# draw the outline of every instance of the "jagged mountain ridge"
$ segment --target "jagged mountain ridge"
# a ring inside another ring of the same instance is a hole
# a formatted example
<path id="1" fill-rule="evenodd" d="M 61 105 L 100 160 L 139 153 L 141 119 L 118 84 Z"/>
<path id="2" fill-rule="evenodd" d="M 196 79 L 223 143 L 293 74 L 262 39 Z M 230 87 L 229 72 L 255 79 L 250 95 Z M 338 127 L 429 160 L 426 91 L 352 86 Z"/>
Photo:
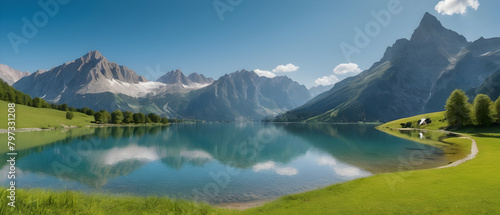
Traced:
<path id="1" fill-rule="evenodd" d="M 441 73 L 431 90 L 430 97 L 425 107 L 424 112 L 433 112 L 443 110 L 443 106 L 451 92 L 455 89 L 461 89 L 465 91 L 468 91 L 474 88 L 483 89 L 478 91 L 478 93 L 486 93 L 494 99 L 498 98 L 498 94 L 494 93 L 495 89 L 495 81 L 499 78 L 493 77 L 494 73 L 500 71 L 500 38 L 494 38 L 488 39 L 480 38 L 461 50 L 454 61 Z M 471 100 L 475 96 L 475 92 L 470 94 Z"/>
<path id="2" fill-rule="evenodd" d="M 199 88 L 207 86 L 213 83 L 215 81 L 211 78 L 206 78 L 204 75 L 196 73 L 192 73 L 188 76 L 185 76 L 181 70 L 177 69 L 178 70 L 173 70 L 167 73 L 156 80 L 158 82 L 169 84 L 176 85 L 187 88 Z"/>
<path id="3" fill-rule="evenodd" d="M 306 102 L 311 97 L 305 87 L 286 77 L 281 76 L 273 78 L 259 77 L 253 72 L 243 70 L 223 76 L 216 81 L 196 73 L 191 74 L 186 77 L 180 70 L 172 71 L 157 79 L 165 83 L 149 81 L 126 67 L 110 62 L 98 51 L 92 51 L 82 57 L 46 71 L 40 70 L 16 82 L 14 87 L 34 97 L 41 97 L 49 102 L 58 103 L 65 103 L 76 108 L 87 107 L 97 110 L 103 109 L 110 111 L 117 110 L 159 114 L 168 117 L 198 119 L 214 121 L 259 120 L 267 116 L 272 116 L 287 110 L 292 109 Z"/>
<path id="4" fill-rule="evenodd" d="M 498 58 L 494 56 L 499 51 L 495 47 L 500 44 L 493 39 L 488 39 L 488 43 L 479 41 L 472 43 L 468 42 L 464 36 L 443 27 L 436 17 L 426 12 L 419 25 L 413 33 L 410 40 L 400 39 L 395 42 L 393 46 L 387 48 L 381 60 L 375 63 L 367 70 L 356 76 L 344 80 L 338 83 L 329 91 L 321 94 L 304 105 L 277 117 L 274 121 L 330 121 L 334 122 L 381 121 L 386 121 L 409 116 L 424 112 L 427 106 L 438 107 L 439 111 L 444 109 L 444 100 L 435 98 L 444 82 L 450 82 L 450 78 L 446 74 L 456 74 L 456 72 L 450 72 L 455 65 L 471 66 L 471 62 L 466 62 L 463 56 L 466 49 L 475 50 L 468 54 L 481 60 L 483 66 L 478 67 L 482 72 L 473 72 L 468 68 L 466 86 L 457 86 L 458 88 L 462 87 L 466 90 L 479 85 L 496 71 Z M 474 78 L 478 81 L 470 81 Z"/>
<path id="5" fill-rule="evenodd" d="M 136 96 L 141 93 L 141 90 L 148 87 L 152 87 L 146 79 L 126 67 L 110 62 L 98 51 L 92 51 L 73 61 L 62 64 L 47 71 L 41 70 L 21 79 L 12 86 L 17 89 L 26 93 L 34 97 L 40 97 L 50 102 L 58 103 L 60 101 L 64 101 L 75 95 L 93 94 L 106 92 L 119 93 L 131 96 Z"/>

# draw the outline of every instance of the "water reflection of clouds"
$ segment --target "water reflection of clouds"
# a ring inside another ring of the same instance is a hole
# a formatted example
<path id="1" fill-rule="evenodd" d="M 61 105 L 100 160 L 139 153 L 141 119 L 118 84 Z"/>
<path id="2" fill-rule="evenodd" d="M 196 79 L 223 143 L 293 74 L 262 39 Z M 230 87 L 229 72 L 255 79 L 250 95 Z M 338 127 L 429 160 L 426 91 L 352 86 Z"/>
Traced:
<path id="1" fill-rule="evenodd" d="M 274 161 L 266 161 L 268 162 L 258 163 L 256 164 L 252 167 L 255 172 L 257 172 L 267 170 L 271 170 L 280 175 L 290 176 L 298 174 L 298 170 L 296 168 L 290 167 L 278 167 Z"/>
<path id="2" fill-rule="evenodd" d="M 346 177 L 360 177 L 369 175 L 369 173 L 365 172 L 362 170 L 356 167 L 341 163 L 337 163 L 337 162 L 334 158 L 326 156 L 324 156 L 317 159 L 317 164 L 321 166 L 328 166 L 332 168 L 335 172 L 338 175 Z"/>
<path id="3" fill-rule="evenodd" d="M 149 162 L 159 160 L 164 157 L 168 157 L 168 155 L 160 155 L 154 147 L 144 147 L 133 144 L 126 147 L 120 148 L 116 147 L 106 151 L 102 156 L 105 165 L 115 165 L 122 162 L 134 160 L 138 161 Z M 200 150 L 184 150 L 179 153 L 179 156 L 187 159 L 188 160 L 212 160 L 213 158 L 210 154 L 204 151 Z"/>
<path id="4" fill-rule="evenodd" d="M 109 150 L 103 154 L 104 162 L 107 165 L 115 165 L 122 162 L 130 160 L 146 161 L 147 162 L 161 159 L 160 158 L 155 149 L 151 147 L 142 147 L 134 144 L 123 148 L 113 148 Z"/>
<path id="5" fill-rule="evenodd" d="M 210 154 L 204 151 L 200 150 L 190 150 L 192 151 L 187 150 L 186 151 L 182 151 L 180 152 L 180 156 L 186 158 L 190 160 L 212 160 L 213 158 Z"/>

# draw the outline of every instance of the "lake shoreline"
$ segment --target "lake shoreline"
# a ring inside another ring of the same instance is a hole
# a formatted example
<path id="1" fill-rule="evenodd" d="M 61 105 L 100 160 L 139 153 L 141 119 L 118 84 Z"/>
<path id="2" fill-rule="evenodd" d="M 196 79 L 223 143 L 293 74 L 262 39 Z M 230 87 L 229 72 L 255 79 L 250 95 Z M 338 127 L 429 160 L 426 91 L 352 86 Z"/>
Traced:
<path id="1" fill-rule="evenodd" d="M 475 158 L 479 152 L 476 141 L 473 139 L 463 134 L 451 131 L 443 130 L 422 129 L 416 128 L 385 128 L 385 129 L 401 131 L 414 131 L 435 132 L 441 132 L 441 133 L 457 135 L 459 138 L 463 138 L 471 140 L 471 150 L 464 158 L 452 161 L 452 162 L 446 165 L 441 166 L 430 169 L 439 169 L 453 167 L 457 166 L 467 161 L 471 160 Z M 384 129 L 380 128 L 375 128 L 381 131 L 385 133 Z M 386 132 L 386 133 L 391 134 L 391 133 Z M 425 143 L 420 143 L 423 144 Z"/>
<path id="2" fill-rule="evenodd" d="M 20 128 L 15 130 L 14 132 L 32 132 L 47 131 L 60 130 L 64 130 L 69 131 L 70 129 L 87 128 L 92 128 L 113 127 L 154 127 L 158 126 L 159 127 L 168 126 L 172 124 L 170 123 L 166 124 L 138 124 L 140 125 L 134 124 L 100 124 L 81 126 L 68 126 L 61 124 L 63 127 L 40 128 Z M 8 129 L 0 129 L 0 134 L 9 132 Z"/>
<path id="3" fill-rule="evenodd" d="M 258 207 L 270 202 L 280 199 L 281 197 L 276 198 L 243 202 L 226 203 L 211 205 L 214 207 L 229 209 L 243 210 L 251 208 Z M 104 124 L 94 125 L 79 127 L 71 127 L 59 129 L 68 131 L 73 128 L 79 128 L 90 127 L 88 128 L 97 127 L 157 127 L 167 126 L 170 124 L 164 125 L 147 125 L 143 124 L 137 125 L 131 124 L 133 125 L 126 125 Z M 57 129 L 59 128 L 46 129 L 24 128 L 22 132 L 48 131 Z M 435 131 L 453 133 L 453 132 L 438 130 L 426 130 L 429 131 Z M 417 129 L 400 129 L 403 130 L 419 130 Z M 396 128 L 391 128 L 391 130 L 401 130 Z M 339 184 L 345 183 L 350 181 L 347 181 L 339 183 L 334 183 Z M 313 189 L 314 190 L 318 190 L 323 188 Z M 431 167 L 426 169 L 432 169 Z M 377 173 L 373 175 L 378 175 Z M 294 195 L 293 193 L 289 195 Z M 330 186 L 335 185 L 331 184 Z M 460 135 L 462 134 L 456 133 Z M 381 129 L 376 129 L 379 130 Z M 304 191 L 307 192 L 309 191 Z M 299 194 L 301 193 L 296 193 Z"/>

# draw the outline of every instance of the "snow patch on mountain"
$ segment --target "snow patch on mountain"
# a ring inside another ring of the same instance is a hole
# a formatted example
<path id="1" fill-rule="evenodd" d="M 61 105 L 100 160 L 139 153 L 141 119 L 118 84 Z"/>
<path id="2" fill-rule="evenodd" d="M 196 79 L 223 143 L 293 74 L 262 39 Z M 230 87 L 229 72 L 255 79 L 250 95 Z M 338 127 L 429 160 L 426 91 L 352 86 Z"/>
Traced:
<path id="1" fill-rule="evenodd" d="M 212 83 L 200 84 L 202 83 L 192 83 L 188 85 L 182 85 L 183 88 L 190 89 L 200 89 L 208 86 Z"/>
<path id="2" fill-rule="evenodd" d="M 151 82 L 153 81 L 134 83 L 129 83 L 121 81 L 114 79 L 102 79 L 91 83 L 77 91 L 77 94 L 85 94 L 89 93 L 89 94 L 109 92 L 116 94 L 122 94 L 137 98 L 137 97 L 141 97 L 145 96 L 149 94 L 154 94 L 165 91 L 168 85 L 158 82 Z"/>

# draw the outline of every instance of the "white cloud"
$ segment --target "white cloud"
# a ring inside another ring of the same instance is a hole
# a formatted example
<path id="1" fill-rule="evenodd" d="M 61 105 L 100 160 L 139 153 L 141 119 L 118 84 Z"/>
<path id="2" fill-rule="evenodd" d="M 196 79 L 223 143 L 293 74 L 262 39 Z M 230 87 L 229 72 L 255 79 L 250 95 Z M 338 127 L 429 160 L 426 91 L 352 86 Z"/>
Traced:
<path id="1" fill-rule="evenodd" d="M 268 78 L 272 78 L 276 77 L 276 74 L 274 73 L 280 73 L 293 72 L 298 70 L 300 68 L 290 63 L 289 64 L 283 65 L 279 65 L 275 68 L 270 71 L 266 70 L 256 69 L 254 71 L 257 75 L 262 77 L 263 76 Z"/>
<path id="2" fill-rule="evenodd" d="M 326 86 L 334 84 L 338 82 L 340 80 L 334 75 L 330 75 L 328 76 L 324 76 L 315 80 L 315 82 L 316 84 Z"/>
<path id="3" fill-rule="evenodd" d="M 338 65 L 333 69 L 333 73 L 336 74 L 342 75 L 350 73 L 354 73 L 356 74 L 361 72 L 361 70 L 357 64 L 353 63 L 343 63 Z M 315 79 L 315 83 L 318 85 L 326 86 L 335 84 L 335 83 L 339 82 L 339 78 L 335 75 L 331 74 L 333 75 L 325 76 Z"/>
<path id="4" fill-rule="evenodd" d="M 467 8 L 470 7 L 474 9 L 474 10 L 478 10 L 479 4 L 478 0 L 444 0 L 439 2 L 438 3 L 435 7 L 435 10 L 439 13 L 444 15 L 463 14 L 467 13 Z"/>
<path id="5" fill-rule="evenodd" d="M 344 63 L 336 66 L 333 71 L 336 74 L 342 74 L 353 73 L 357 73 L 361 72 L 357 64 L 353 63 Z"/>
<path id="6" fill-rule="evenodd" d="M 290 63 L 289 64 L 283 65 L 279 65 L 274 69 L 272 71 L 273 73 L 280 72 L 293 72 L 298 70 L 299 68 L 299 67 L 294 65 Z"/>
<path id="7" fill-rule="evenodd" d="M 263 76 L 269 78 L 273 78 L 277 76 L 273 73 L 269 71 L 257 69 L 255 69 L 254 72 L 259 76 Z"/>

